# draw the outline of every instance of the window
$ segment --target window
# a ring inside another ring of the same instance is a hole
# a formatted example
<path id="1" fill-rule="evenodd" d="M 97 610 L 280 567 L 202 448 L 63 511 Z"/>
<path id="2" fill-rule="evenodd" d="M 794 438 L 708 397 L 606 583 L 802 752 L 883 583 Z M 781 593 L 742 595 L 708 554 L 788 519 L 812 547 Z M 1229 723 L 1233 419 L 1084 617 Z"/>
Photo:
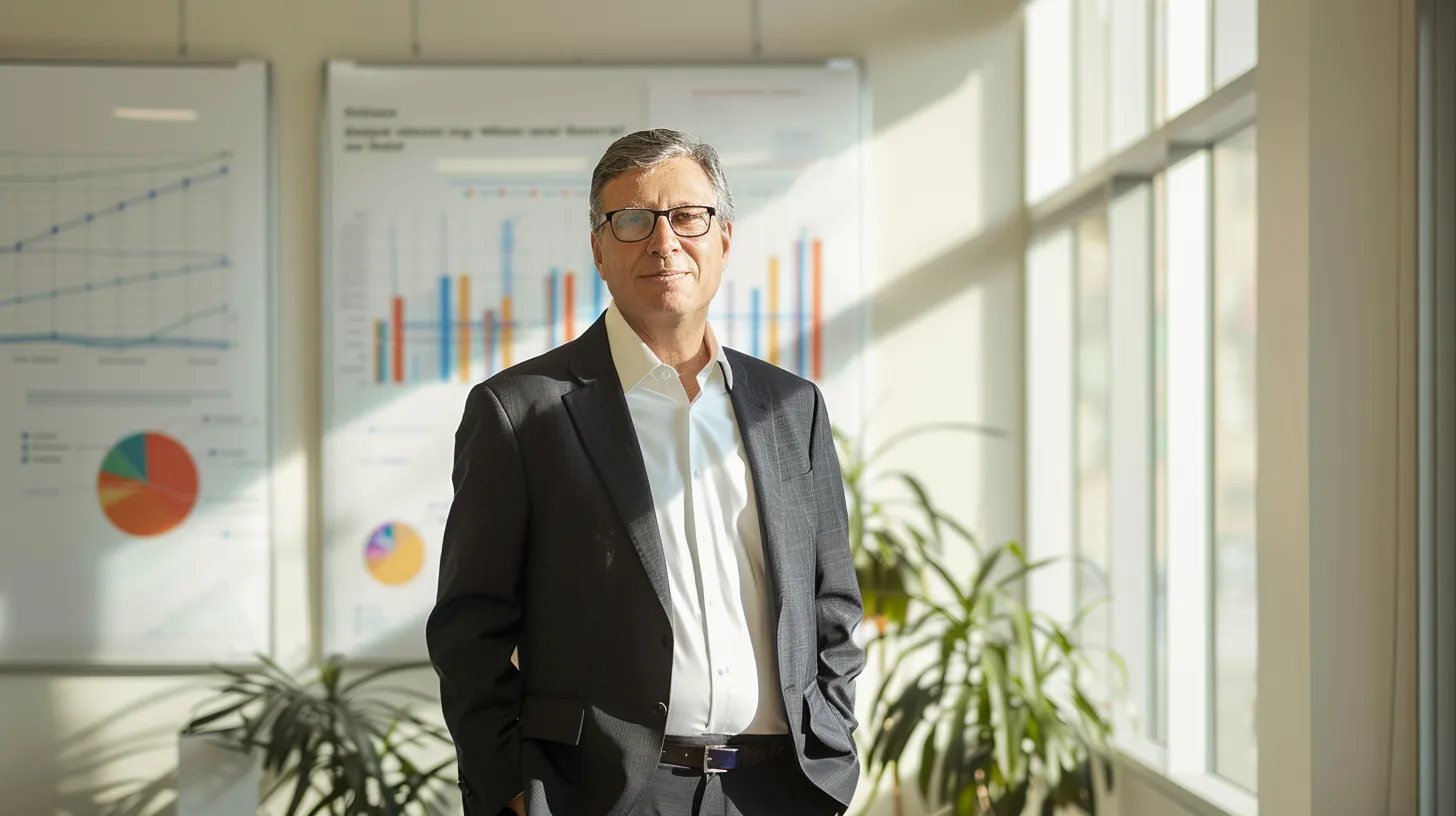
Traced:
<path id="1" fill-rule="evenodd" d="M 1212 152 L 1214 259 L 1212 303 L 1213 506 L 1214 722 L 1214 771 L 1251 791 L 1257 787 L 1257 744 L 1254 725 L 1257 659 L 1256 492 L 1257 435 L 1255 422 L 1256 276 L 1257 249 L 1255 131 L 1251 128 L 1215 146 Z"/>
<path id="2" fill-rule="evenodd" d="M 1065 620 L 1101 597 L 1111 601 L 1084 621 L 1079 634 L 1088 645 L 1110 644 L 1127 665 L 1128 687 L 1103 689 L 1119 748 L 1194 792 L 1233 812 L 1253 812 L 1257 787 L 1257 580 L 1255 375 L 1257 279 L 1255 130 L 1252 121 L 1209 142 L 1179 130 L 1235 102 L 1215 92 L 1255 67 L 1257 0 L 1032 0 L 1025 6 L 1027 127 L 1062 125 L 1058 133 L 1027 131 L 1027 201 L 1035 206 L 1026 263 L 1027 465 L 1027 540 L 1033 557 L 1075 555 L 1077 566 L 1032 577 L 1028 593 L 1034 607 Z M 1090 193 L 1056 198 L 1067 187 Z"/>
<path id="3" fill-rule="evenodd" d="M 1027 146 L 1026 153 L 1026 201 L 1038 201 L 1071 181 L 1073 148 L 1072 81 L 1072 0 L 1034 0 L 1025 8 L 1026 64 L 1037 66 L 1037 70 L 1025 72 L 1025 94 Z"/>

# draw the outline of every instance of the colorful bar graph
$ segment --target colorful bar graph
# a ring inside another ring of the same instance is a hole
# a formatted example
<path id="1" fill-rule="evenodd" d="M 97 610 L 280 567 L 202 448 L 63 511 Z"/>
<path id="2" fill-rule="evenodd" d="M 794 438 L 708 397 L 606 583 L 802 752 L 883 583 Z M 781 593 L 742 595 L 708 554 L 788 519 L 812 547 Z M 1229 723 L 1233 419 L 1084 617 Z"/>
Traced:
<path id="1" fill-rule="evenodd" d="M 778 298 L 779 282 L 779 261 L 777 256 L 771 256 L 769 260 L 768 287 L 768 362 L 772 365 L 779 365 L 779 347 L 778 316 L 779 302 Z"/>
<path id="2" fill-rule="evenodd" d="M 513 222 L 504 219 L 501 226 L 501 285 L 503 298 L 510 298 L 513 294 L 513 271 L 514 235 Z M 507 323 L 508 318 L 504 318 Z"/>
<path id="3" fill-rule="evenodd" d="M 730 347 L 734 347 L 734 327 L 736 314 L 734 308 L 734 284 L 730 281 L 725 285 L 727 305 L 726 312 L 727 316 L 727 338 L 726 345 Z"/>
<path id="4" fill-rule="evenodd" d="M 572 341 L 575 337 L 574 317 L 575 313 L 575 272 L 567 272 L 565 276 L 564 295 L 564 304 L 563 308 L 565 341 Z"/>
<path id="5" fill-rule="evenodd" d="M 439 313 L 440 331 L 440 371 L 441 379 L 446 381 L 450 379 L 451 358 L 450 352 L 452 316 L 450 306 L 450 280 L 448 276 L 442 276 L 439 281 L 440 307 Z"/>
<path id="6" fill-rule="evenodd" d="M 508 368 L 513 364 L 512 359 L 512 298 L 506 295 L 501 302 L 500 330 L 501 336 L 502 368 Z"/>
<path id="7" fill-rule="evenodd" d="M 459 299 L 458 313 L 459 313 L 458 363 L 459 381 L 467 384 L 470 380 L 471 356 L 470 325 L 470 279 L 463 276 L 458 279 Z"/>
<path id="8" fill-rule="evenodd" d="M 403 319 L 404 303 L 401 297 L 395 296 L 392 300 L 392 340 L 394 383 L 403 383 L 405 378 L 403 341 L 404 335 L 404 323 Z"/>

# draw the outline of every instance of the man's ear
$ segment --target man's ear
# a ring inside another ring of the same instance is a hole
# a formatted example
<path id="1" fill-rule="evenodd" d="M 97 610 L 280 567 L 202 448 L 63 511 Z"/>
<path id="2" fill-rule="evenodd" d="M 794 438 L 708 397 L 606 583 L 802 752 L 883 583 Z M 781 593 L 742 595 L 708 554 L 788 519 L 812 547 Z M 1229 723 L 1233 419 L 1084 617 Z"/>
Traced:
<path id="1" fill-rule="evenodd" d="M 598 231 L 592 231 L 590 235 L 590 243 L 592 251 L 594 263 L 598 276 L 605 280 L 603 273 L 603 265 L 602 250 Z"/>
<path id="2" fill-rule="evenodd" d="M 733 226 L 732 222 L 721 222 L 719 224 L 722 243 L 722 254 L 725 264 L 729 257 L 731 245 Z"/>

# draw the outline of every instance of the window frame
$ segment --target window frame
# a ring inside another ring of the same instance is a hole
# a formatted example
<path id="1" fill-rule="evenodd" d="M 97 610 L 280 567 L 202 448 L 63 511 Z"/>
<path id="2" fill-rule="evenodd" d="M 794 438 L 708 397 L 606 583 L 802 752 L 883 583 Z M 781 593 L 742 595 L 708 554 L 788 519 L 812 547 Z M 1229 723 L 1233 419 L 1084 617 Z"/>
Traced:
<path id="1" fill-rule="evenodd" d="M 1202 301 L 1209 311 L 1215 294 L 1213 146 L 1255 124 L 1256 65 L 1217 87 L 1215 11 L 1219 0 L 1207 0 L 1206 94 L 1167 119 L 1167 66 L 1157 46 L 1166 35 L 1166 1 L 1110 3 L 1113 8 L 1147 8 L 1147 126 L 1141 136 L 1119 144 L 1112 111 L 1097 119 L 1106 129 L 1107 156 L 1089 168 L 1080 165 L 1076 147 L 1083 143 L 1076 80 L 1071 87 L 1071 178 L 1058 188 L 1026 199 L 1028 275 L 1033 248 L 1060 230 L 1068 233 L 1067 303 L 1075 319 L 1080 301 L 1076 226 L 1099 210 L 1107 223 L 1109 287 L 1116 287 L 1119 278 L 1113 209 L 1118 198 L 1141 185 L 1147 185 L 1147 329 L 1148 376 L 1156 371 L 1153 307 L 1158 261 L 1152 248 L 1161 229 L 1156 211 L 1168 202 L 1154 193 L 1155 182 L 1166 186 L 1168 170 L 1193 155 L 1202 165 Z M 1165 744 L 1152 738 L 1145 710 L 1139 728 L 1125 708 L 1112 710 L 1118 763 L 1140 776 L 1156 777 L 1162 787 L 1178 790 L 1180 801 L 1196 802 L 1195 812 L 1225 816 L 1254 816 L 1258 811 L 1257 795 L 1218 775 L 1215 768 L 1214 591 L 1213 539 L 1214 390 L 1212 314 L 1207 314 L 1202 326 L 1203 440 L 1198 444 L 1205 469 L 1184 489 L 1188 496 L 1203 496 L 1196 547 L 1168 548 L 1168 583 L 1180 575 L 1197 578 L 1198 592 L 1168 613 L 1168 663 L 1184 667 L 1184 681 L 1170 679 L 1165 716 L 1172 716 Z M 1118 509 L 1118 417 L 1110 413 L 1109 512 L 1112 601 L 1111 642 L 1122 653 L 1126 642 L 1145 642 L 1147 652 L 1128 667 L 1148 676 L 1132 679 L 1130 698 L 1139 710 L 1155 699 L 1156 655 L 1151 607 L 1155 597 L 1155 441 L 1150 423 L 1145 443 L 1148 460 L 1137 464 L 1146 476 L 1146 541 L 1136 543 L 1142 554 L 1128 552 L 1116 532 L 1135 522 L 1127 508 Z M 1030 459 L 1039 425 L 1053 421 L 1033 403 L 1034 335 L 1037 330 L 1033 285 L 1027 284 L 1028 545 L 1034 558 L 1074 554 L 1080 548 L 1073 540 L 1054 548 L 1037 541 L 1043 503 L 1034 495 L 1039 471 Z M 1069 331 L 1073 347 L 1065 351 L 1071 364 L 1064 387 L 1068 427 L 1057 435 L 1072 446 L 1064 458 L 1072 488 L 1056 510 L 1066 517 L 1055 526 L 1074 533 L 1079 529 L 1078 438 L 1074 409 L 1078 402 L 1080 325 L 1075 320 Z M 1031 602 L 1052 614 L 1079 608 L 1089 599 L 1065 595 L 1078 587 L 1073 570 L 1059 570 L 1027 582 Z M 1119 308 L 1115 291 L 1109 297 L 1109 357 L 1114 360 Z M 1076 0 L 1072 0 L 1070 28 L 1074 47 L 1080 32 Z M 1111 102 L 1119 93 L 1109 66 L 1105 97 Z M 1131 554 L 1139 565 L 1130 576 L 1116 566 Z M 1118 404 L 1117 374 L 1109 382 L 1109 407 Z M 1024 172 L 1030 176 L 1032 155 L 1029 144 Z M 1141 591 L 1127 592 L 1131 580 L 1143 585 Z M 1146 397 L 1157 398 L 1150 378 Z M 1146 417 L 1156 417 L 1150 402 Z"/>

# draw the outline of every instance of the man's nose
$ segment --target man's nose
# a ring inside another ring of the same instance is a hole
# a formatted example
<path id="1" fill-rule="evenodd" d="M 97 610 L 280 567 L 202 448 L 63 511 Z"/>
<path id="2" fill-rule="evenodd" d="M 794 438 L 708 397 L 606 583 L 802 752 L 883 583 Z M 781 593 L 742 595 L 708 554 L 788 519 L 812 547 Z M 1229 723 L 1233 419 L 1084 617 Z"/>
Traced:
<path id="1" fill-rule="evenodd" d="M 678 237 L 672 228 L 667 215 L 658 215 L 652 235 L 648 238 L 650 254 L 664 257 L 681 248 Z"/>

